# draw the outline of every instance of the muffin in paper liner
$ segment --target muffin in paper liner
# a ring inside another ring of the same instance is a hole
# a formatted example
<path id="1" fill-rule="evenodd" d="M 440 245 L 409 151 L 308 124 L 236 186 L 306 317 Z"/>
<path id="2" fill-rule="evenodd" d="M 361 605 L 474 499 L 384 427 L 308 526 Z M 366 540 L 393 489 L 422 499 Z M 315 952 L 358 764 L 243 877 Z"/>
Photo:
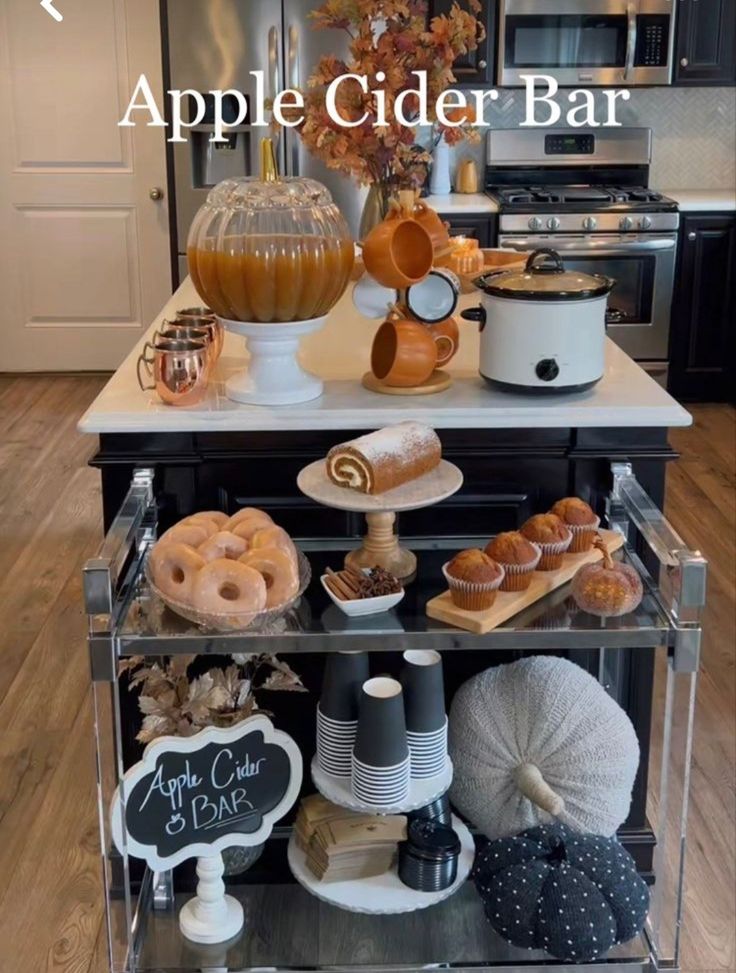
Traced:
<path id="1" fill-rule="evenodd" d="M 566 523 L 564 525 L 573 533 L 572 542 L 567 553 L 585 553 L 592 550 L 601 520 L 597 516 L 595 521 L 589 524 L 581 525 L 574 525 Z"/>
<path id="2" fill-rule="evenodd" d="M 531 583 L 534 571 L 537 569 L 542 557 L 542 551 L 540 545 L 530 541 L 531 545 L 538 551 L 538 556 L 531 562 L 524 564 L 509 564 L 499 561 L 498 562 L 505 572 L 505 576 L 501 585 L 500 590 L 506 592 L 518 592 L 527 590 Z"/>
<path id="3" fill-rule="evenodd" d="M 447 571 L 450 561 L 443 566 L 443 573 L 449 587 L 452 601 L 455 606 L 470 611 L 482 611 L 488 609 L 494 604 L 499 589 L 504 581 L 505 573 L 504 567 L 500 564 L 501 574 L 491 582 L 475 583 L 452 577 Z"/>
<path id="4" fill-rule="evenodd" d="M 569 536 L 566 540 L 554 543 L 549 543 L 535 542 L 541 549 L 542 554 L 538 565 L 537 570 L 542 571 L 553 571 L 557 570 L 562 566 L 564 554 L 568 552 L 573 540 L 573 535 L 572 530 L 569 525 L 564 525 L 567 527 Z"/>

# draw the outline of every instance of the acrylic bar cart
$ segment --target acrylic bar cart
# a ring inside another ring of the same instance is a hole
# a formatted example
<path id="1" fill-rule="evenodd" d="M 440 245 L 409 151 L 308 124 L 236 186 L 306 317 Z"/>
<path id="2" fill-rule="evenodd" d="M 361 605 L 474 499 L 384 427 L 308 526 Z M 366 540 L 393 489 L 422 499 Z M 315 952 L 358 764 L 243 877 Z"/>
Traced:
<path id="1" fill-rule="evenodd" d="M 267 652 L 293 656 L 350 649 L 378 652 L 432 647 L 445 653 L 446 666 L 453 651 L 476 650 L 483 655 L 478 669 L 492 665 L 494 651 L 536 652 L 586 650 L 597 662 L 599 680 L 607 687 L 616 682 L 621 650 L 649 652 L 654 656 L 654 709 L 651 729 L 647 818 L 656 839 L 649 920 L 641 936 L 595 963 L 576 967 L 580 970 L 639 971 L 679 968 L 687 807 L 695 695 L 707 566 L 701 555 L 689 551 L 637 482 L 628 464 L 613 464 L 606 525 L 625 534 L 625 556 L 644 576 L 646 594 L 641 606 L 627 617 L 602 621 L 580 613 L 564 588 L 483 637 L 432 622 L 417 607 L 439 591 L 443 551 L 421 550 L 416 598 L 407 598 L 395 616 L 386 616 L 385 630 L 373 618 L 370 627 L 330 626 L 326 598 L 319 585 L 320 568 L 328 562 L 324 541 L 299 540 L 312 562 L 315 581 L 284 626 L 261 634 L 206 634 L 169 613 L 157 613 L 142 570 L 144 555 L 157 536 L 153 472 L 140 469 L 98 555 L 86 565 L 84 581 L 96 715 L 100 820 L 110 968 L 113 973 L 190 973 L 197 971 L 417 971 L 436 967 L 464 973 L 492 970 L 559 970 L 566 966 L 544 954 L 514 949 L 495 935 L 484 918 L 481 902 L 471 883 L 442 905 L 409 915 L 371 917 L 344 912 L 319 901 L 292 880 L 283 866 L 290 828 L 276 827 L 263 857 L 278 864 L 263 881 L 263 870 L 228 883 L 227 891 L 241 900 L 245 913 L 245 931 L 230 944 L 200 947 L 182 938 L 177 919 L 178 909 L 193 894 L 186 875 L 151 872 L 143 863 L 115 849 L 110 836 L 109 807 L 125 768 L 123 741 L 136 733 L 125 722 L 117 664 L 132 655 L 154 659 L 178 653 L 226 656 L 233 652 Z M 313 754 L 304 753 L 306 767 Z"/>

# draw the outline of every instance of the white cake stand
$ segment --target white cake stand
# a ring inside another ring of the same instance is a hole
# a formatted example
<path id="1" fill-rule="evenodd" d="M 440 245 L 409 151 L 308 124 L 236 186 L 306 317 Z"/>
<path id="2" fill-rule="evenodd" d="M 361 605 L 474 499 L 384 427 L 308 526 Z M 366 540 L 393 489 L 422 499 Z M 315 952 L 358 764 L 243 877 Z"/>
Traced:
<path id="1" fill-rule="evenodd" d="M 251 358 L 247 368 L 232 375 L 225 384 L 227 398 L 241 403 L 272 406 L 295 404 L 312 400 L 322 395 L 324 386 L 321 380 L 303 369 L 297 358 L 301 338 L 322 329 L 328 319 L 324 316 L 313 320 L 281 323 L 268 323 L 246 322 L 218 319 L 224 328 L 247 339 L 247 347 Z"/>
<path id="2" fill-rule="evenodd" d="M 352 794 L 350 778 L 337 777 L 327 774 L 320 767 L 316 754 L 311 765 L 312 780 L 320 793 L 332 803 L 358 813 L 377 815 L 388 815 L 405 814 L 427 806 L 442 797 L 452 785 L 454 769 L 449 756 L 444 772 L 436 777 L 421 779 L 411 779 L 408 798 L 397 806 L 377 806 L 360 801 Z"/>
<path id="3" fill-rule="evenodd" d="M 367 531 L 361 547 L 349 553 L 345 560 L 346 565 L 359 569 L 381 566 L 400 579 L 405 579 L 415 574 L 417 559 L 412 552 L 400 546 L 398 537 L 394 531 L 396 513 L 420 509 L 432 506 L 453 495 L 463 486 L 463 474 L 455 465 L 444 460 L 431 472 L 402 486 L 378 495 L 369 495 L 334 484 L 328 477 L 325 460 L 320 460 L 303 469 L 297 479 L 298 488 L 308 497 L 325 506 L 345 511 L 362 513 L 366 515 Z"/>
<path id="4" fill-rule="evenodd" d="M 462 842 L 456 881 L 446 890 L 430 893 L 416 891 L 401 883 L 396 865 L 385 874 L 358 880 L 331 882 L 320 882 L 306 865 L 306 854 L 296 844 L 295 835 L 291 837 L 288 848 L 288 861 L 294 877 L 306 889 L 320 900 L 351 912 L 374 915 L 384 915 L 410 913 L 431 907 L 453 896 L 464 885 L 471 871 L 475 857 L 475 844 L 470 831 L 458 818 L 453 817 L 453 827 Z"/>

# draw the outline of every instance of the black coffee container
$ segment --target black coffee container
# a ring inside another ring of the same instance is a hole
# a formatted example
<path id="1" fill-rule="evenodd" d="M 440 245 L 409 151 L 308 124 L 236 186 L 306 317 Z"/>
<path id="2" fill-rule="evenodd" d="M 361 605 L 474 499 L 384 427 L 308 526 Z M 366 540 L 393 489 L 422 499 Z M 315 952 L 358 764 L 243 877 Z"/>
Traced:
<path id="1" fill-rule="evenodd" d="M 446 890 L 456 882 L 461 843 L 456 831 L 435 821 L 416 819 L 409 824 L 408 839 L 400 845 L 399 858 L 399 877 L 404 884 L 417 891 L 431 893 Z"/>
<path id="2" fill-rule="evenodd" d="M 409 820 L 426 820 L 433 821 L 450 827 L 452 823 L 452 813 L 448 794 L 445 794 L 430 804 L 411 812 L 409 816 Z"/>

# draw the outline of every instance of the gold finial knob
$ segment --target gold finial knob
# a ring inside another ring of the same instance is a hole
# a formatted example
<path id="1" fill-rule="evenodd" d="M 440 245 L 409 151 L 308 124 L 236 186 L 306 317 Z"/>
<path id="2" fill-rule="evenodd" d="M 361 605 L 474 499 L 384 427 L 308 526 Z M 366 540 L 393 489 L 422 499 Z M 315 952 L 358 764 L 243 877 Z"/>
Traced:
<path id="1" fill-rule="evenodd" d="M 261 169 L 260 176 L 262 182 L 275 182 L 279 180 L 278 168 L 275 153 L 273 139 L 264 137 L 261 141 Z"/>

